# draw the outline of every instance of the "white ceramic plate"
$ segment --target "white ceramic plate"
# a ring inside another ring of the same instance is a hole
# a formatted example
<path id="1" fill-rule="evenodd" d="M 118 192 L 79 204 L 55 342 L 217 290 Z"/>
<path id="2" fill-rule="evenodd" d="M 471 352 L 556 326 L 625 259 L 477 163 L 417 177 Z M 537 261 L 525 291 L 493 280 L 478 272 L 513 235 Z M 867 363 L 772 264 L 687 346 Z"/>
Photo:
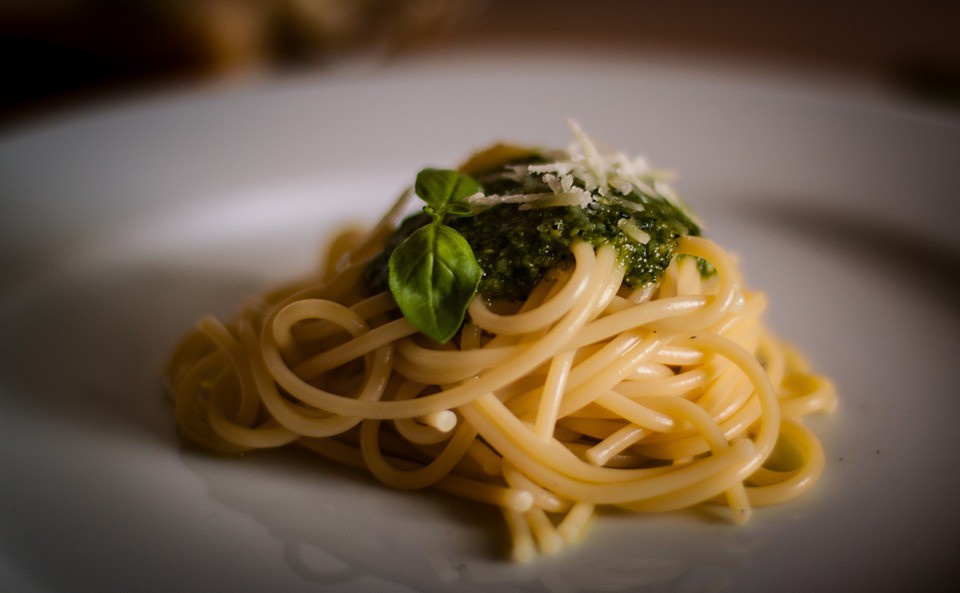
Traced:
<path id="1" fill-rule="evenodd" d="M 32 592 L 463 591 L 844 591 L 931 590 L 958 582 L 958 480 L 960 397 L 955 379 L 960 348 L 960 239 L 956 201 L 960 180 L 959 121 L 886 102 L 835 97 L 831 90 L 737 75 L 694 76 L 620 61 L 572 65 L 546 59 L 514 65 L 499 60 L 400 66 L 366 74 L 280 81 L 254 88 L 198 91 L 90 111 L 12 133 L 0 140 L 0 571 L 0 591 Z M 565 146 L 567 117 L 575 117 L 593 137 L 680 172 L 679 189 L 707 222 L 710 236 L 739 253 L 750 283 L 770 293 L 769 323 L 803 349 L 839 385 L 840 409 L 813 422 L 829 453 L 825 477 L 812 494 L 791 504 L 760 510 L 742 528 L 691 513 L 657 516 L 604 515 L 577 549 L 518 568 L 503 560 L 505 533 L 497 513 L 431 494 L 388 491 L 364 477 L 288 450 L 225 460 L 182 448 L 157 374 L 174 341 L 204 312 L 227 315 L 244 296 L 310 267 L 329 232 L 351 221 L 370 222 L 422 165 L 452 166 L 475 148 L 500 138 Z"/>

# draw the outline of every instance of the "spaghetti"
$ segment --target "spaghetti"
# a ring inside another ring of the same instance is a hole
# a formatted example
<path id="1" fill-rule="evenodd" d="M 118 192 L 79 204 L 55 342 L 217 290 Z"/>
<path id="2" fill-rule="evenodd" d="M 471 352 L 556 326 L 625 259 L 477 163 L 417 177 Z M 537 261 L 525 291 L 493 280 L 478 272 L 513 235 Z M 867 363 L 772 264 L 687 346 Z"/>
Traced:
<path id="1" fill-rule="evenodd" d="M 641 512 L 670 511 L 704 503 L 727 504 L 733 521 L 746 521 L 754 506 L 780 503 L 802 494 L 815 483 L 824 465 L 824 451 L 801 417 L 836 406 L 831 382 L 811 372 L 803 357 L 773 336 L 762 323 L 765 296 L 745 289 L 736 260 L 707 238 L 680 236 L 670 262 L 657 282 L 634 287 L 624 283 L 625 265 L 612 246 L 573 241 L 570 261 L 543 276 L 520 306 L 507 311 L 479 294 L 470 301 L 465 321 L 452 340 L 443 344 L 425 338 L 399 310 L 390 292 L 372 293 L 361 279 L 370 257 L 382 249 L 393 225 L 384 221 L 364 239 L 349 234 L 334 242 L 326 261 L 338 263 L 333 272 L 280 288 L 247 305 L 228 323 L 205 316 L 175 350 L 166 368 L 182 437 L 205 448 L 230 453 L 297 444 L 337 462 L 365 469 L 386 485 L 402 489 L 434 488 L 501 508 L 513 537 L 513 557 L 523 560 L 581 539 L 597 508 L 608 505 Z M 702 274 L 704 260 L 716 273 Z"/>

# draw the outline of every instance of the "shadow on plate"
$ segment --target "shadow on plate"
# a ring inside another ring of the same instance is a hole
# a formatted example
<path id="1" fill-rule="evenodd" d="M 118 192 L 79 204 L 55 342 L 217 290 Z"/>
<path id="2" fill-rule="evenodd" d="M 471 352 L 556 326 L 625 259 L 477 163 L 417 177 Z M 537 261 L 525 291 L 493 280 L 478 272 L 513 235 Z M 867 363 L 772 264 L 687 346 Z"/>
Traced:
<path id="1" fill-rule="evenodd" d="M 878 262 L 885 266 L 885 274 L 905 291 L 921 291 L 928 297 L 944 305 L 944 309 L 958 322 L 960 315 L 955 303 L 960 302 L 960 253 L 930 237 L 858 214 L 821 206 L 812 201 L 797 199 L 772 200 L 768 199 L 745 199 L 738 201 L 731 200 L 726 207 L 739 211 L 746 217 L 795 234 L 806 240 L 811 240 L 864 263 L 871 269 L 878 269 Z"/>
<path id="2" fill-rule="evenodd" d="M 716 592 L 728 590 L 738 571 L 748 570 L 758 549 L 768 544 L 764 537 L 728 523 L 710 519 L 695 513 L 643 517 L 627 513 L 603 513 L 593 524 L 584 542 L 554 555 L 541 557 L 528 564 L 515 564 L 508 559 L 506 526 L 498 510 L 428 490 L 410 492 L 387 489 L 367 474 L 326 462 L 301 449 L 264 451 L 233 459 L 215 458 L 188 449 L 181 454 L 186 466 L 202 478 L 212 499 L 255 520 L 280 542 L 286 563 L 303 581 L 336 590 L 360 591 L 395 585 L 426 593 L 456 592 L 475 593 L 490 591 L 541 593 L 681 591 Z M 230 469 L 212 468 L 210 464 L 228 464 Z"/>
<path id="3" fill-rule="evenodd" d="M 229 312 L 244 295 L 254 293 L 260 285 L 257 280 L 204 270 L 190 270 L 166 266 L 134 265 L 75 272 L 36 283 L 0 303 L 0 395 L 8 401 L 3 404 L 82 425 L 110 434 L 121 431 L 169 438 L 173 433 L 168 404 L 162 397 L 160 370 L 175 343 L 204 311 Z"/>

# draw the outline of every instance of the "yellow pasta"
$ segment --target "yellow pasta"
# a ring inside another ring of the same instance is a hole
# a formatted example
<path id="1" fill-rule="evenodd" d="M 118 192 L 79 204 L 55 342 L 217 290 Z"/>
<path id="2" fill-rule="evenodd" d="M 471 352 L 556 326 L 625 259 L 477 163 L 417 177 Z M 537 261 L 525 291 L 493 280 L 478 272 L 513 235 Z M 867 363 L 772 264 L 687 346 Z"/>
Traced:
<path id="1" fill-rule="evenodd" d="M 822 471 L 824 454 L 820 443 L 803 423 L 803 416 L 837 405 L 831 382 L 811 371 L 800 355 L 770 334 L 762 320 L 764 295 L 746 290 L 736 260 L 711 241 L 692 235 L 679 236 L 669 264 L 657 283 L 628 287 L 625 266 L 612 246 L 573 241 L 570 260 L 542 277 L 522 307 L 506 308 L 478 293 L 470 300 L 463 325 L 446 344 L 427 338 L 402 314 L 390 292 L 373 293 L 360 277 L 387 239 L 389 225 L 381 223 L 365 238 L 336 241 L 324 261 L 338 262 L 336 270 L 275 290 L 246 306 L 226 323 L 205 317 L 175 350 L 166 368 L 181 433 L 186 440 L 214 451 L 233 453 L 297 444 L 339 463 L 363 468 L 389 487 L 408 489 L 432 487 L 501 508 L 512 535 L 513 556 L 521 561 L 580 541 L 596 511 L 606 505 L 641 512 L 669 511 L 700 504 L 727 504 L 733 522 L 747 520 L 753 506 L 782 503 L 810 489 Z M 780 467 L 775 450 L 789 446 L 794 454 L 790 467 Z M 696 262 L 708 262 L 716 273 L 699 274 Z"/>

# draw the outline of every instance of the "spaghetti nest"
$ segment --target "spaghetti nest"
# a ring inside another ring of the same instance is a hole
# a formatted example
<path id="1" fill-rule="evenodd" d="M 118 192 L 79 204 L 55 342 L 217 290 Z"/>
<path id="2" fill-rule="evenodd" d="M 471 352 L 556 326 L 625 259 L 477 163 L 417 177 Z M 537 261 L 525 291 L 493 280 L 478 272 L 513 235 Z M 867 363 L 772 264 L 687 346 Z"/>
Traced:
<path id="1" fill-rule="evenodd" d="M 431 487 L 501 508 L 511 530 L 513 557 L 522 560 L 579 539 L 597 508 L 608 505 L 644 512 L 676 510 L 704 503 L 727 504 L 734 522 L 746 521 L 753 506 L 779 503 L 803 493 L 818 479 L 825 461 L 820 442 L 802 423 L 802 416 L 836 405 L 830 381 L 811 373 L 800 355 L 773 337 L 761 322 L 765 296 L 744 290 L 735 259 L 707 239 L 681 236 L 674 258 L 658 284 L 631 290 L 622 283 L 624 270 L 610 246 L 572 245 L 574 265 L 550 271 L 518 309 L 500 309 L 476 296 L 469 306 L 467 319 L 455 338 L 443 346 L 425 338 L 398 312 L 390 293 L 370 295 L 358 280 L 365 263 L 356 260 L 329 277 L 283 287 L 244 308 L 227 325 L 207 316 L 180 344 L 166 368 L 183 437 L 203 447 L 229 453 L 296 444 L 341 463 L 366 469 L 386 485 L 407 490 Z M 697 257 L 712 263 L 717 273 L 705 278 L 697 270 Z M 328 260 L 343 259 L 350 242 L 336 242 Z"/>

